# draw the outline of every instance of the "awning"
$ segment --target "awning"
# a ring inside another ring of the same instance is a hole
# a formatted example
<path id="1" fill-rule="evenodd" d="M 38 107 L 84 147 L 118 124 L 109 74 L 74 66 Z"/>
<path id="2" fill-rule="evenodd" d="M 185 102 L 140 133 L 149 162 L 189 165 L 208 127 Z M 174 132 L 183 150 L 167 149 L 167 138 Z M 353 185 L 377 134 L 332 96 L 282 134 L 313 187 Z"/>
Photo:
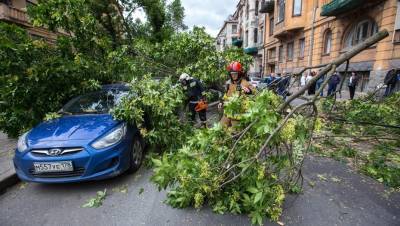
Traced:
<path id="1" fill-rule="evenodd" d="M 373 70 L 374 62 L 372 61 L 368 61 L 370 62 L 357 62 L 351 63 L 350 61 L 348 69 L 349 72 L 354 71 L 371 71 Z M 344 72 L 346 68 L 346 62 L 337 67 L 336 71 L 340 72 Z"/>

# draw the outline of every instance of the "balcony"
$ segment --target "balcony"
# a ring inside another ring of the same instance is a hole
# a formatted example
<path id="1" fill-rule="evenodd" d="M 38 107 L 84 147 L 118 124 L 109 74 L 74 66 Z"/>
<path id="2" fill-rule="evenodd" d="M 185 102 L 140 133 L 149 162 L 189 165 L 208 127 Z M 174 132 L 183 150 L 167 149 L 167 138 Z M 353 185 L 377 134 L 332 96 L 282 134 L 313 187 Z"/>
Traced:
<path id="1" fill-rule="evenodd" d="M 236 46 L 240 48 L 242 46 L 243 42 L 243 40 L 239 39 L 237 39 L 233 41 L 232 44 L 234 46 Z"/>
<path id="2" fill-rule="evenodd" d="M 25 11 L 15 8 L 12 7 L 2 3 L 0 3 L 0 20 L 3 20 L 21 24 L 23 25 L 27 25 L 29 24 L 27 14 Z"/>
<path id="3" fill-rule="evenodd" d="M 322 6 L 321 13 L 320 15 L 323 16 L 336 16 L 343 13 L 347 12 L 356 8 L 362 5 L 363 5 L 364 1 L 362 0 L 333 0 L 328 3 Z"/>
<path id="4" fill-rule="evenodd" d="M 258 53 L 258 47 L 247 47 L 249 48 L 245 48 L 244 51 L 245 53 L 250 55 L 254 55 Z"/>
<path id="5" fill-rule="evenodd" d="M 275 4 L 275 1 L 273 0 L 267 0 L 262 2 L 261 7 L 259 11 L 261 13 L 273 13 Z"/>

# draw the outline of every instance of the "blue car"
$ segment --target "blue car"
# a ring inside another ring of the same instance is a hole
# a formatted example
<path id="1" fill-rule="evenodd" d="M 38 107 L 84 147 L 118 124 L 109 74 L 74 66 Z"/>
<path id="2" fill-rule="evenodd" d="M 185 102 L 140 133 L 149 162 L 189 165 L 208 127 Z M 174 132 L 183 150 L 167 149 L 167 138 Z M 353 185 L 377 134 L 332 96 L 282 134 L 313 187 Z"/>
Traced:
<path id="1" fill-rule="evenodd" d="M 43 183 L 64 183 L 106 179 L 120 174 L 126 171 L 131 172 L 138 170 L 142 162 L 144 154 L 144 143 L 136 126 L 130 123 L 114 120 L 109 111 L 121 101 L 122 97 L 128 95 L 129 88 L 123 84 L 103 86 L 101 90 L 77 97 L 68 102 L 59 112 L 62 117 L 41 123 L 20 137 L 15 153 L 14 164 L 17 175 L 23 181 Z"/>

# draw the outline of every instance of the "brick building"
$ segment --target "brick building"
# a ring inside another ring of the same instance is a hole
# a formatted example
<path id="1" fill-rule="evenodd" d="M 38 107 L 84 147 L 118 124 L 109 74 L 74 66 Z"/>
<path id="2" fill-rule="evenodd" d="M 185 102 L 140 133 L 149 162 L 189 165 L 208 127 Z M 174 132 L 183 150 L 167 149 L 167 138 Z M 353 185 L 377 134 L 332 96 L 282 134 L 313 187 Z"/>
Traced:
<path id="1" fill-rule="evenodd" d="M 353 46 L 364 40 L 382 29 L 387 29 L 391 35 L 380 42 L 359 54 L 350 61 L 349 70 L 357 72 L 362 78 L 357 91 L 366 91 L 373 88 L 382 81 L 388 70 L 392 68 L 400 68 L 400 0 L 282 0 L 270 1 L 266 0 L 262 6 L 262 10 L 265 14 L 265 26 L 266 30 L 264 40 L 265 57 L 262 62 L 265 67 L 264 75 L 271 72 L 296 72 L 307 66 L 328 63 Z M 342 73 L 345 69 L 345 65 L 341 65 L 337 70 Z"/>

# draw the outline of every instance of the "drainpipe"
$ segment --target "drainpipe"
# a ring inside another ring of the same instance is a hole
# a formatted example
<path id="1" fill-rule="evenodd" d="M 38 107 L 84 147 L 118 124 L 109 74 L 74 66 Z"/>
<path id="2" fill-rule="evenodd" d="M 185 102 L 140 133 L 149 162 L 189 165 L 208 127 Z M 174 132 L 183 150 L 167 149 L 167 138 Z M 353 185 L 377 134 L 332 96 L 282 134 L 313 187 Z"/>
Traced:
<path id="1" fill-rule="evenodd" d="M 312 19 L 310 42 L 310 46 L 308 60 L 308 67 L 312 66 L 312 56 L 314 45 L 314 41 L 315 25 L 315 20 L 317 8 L 315 5 L 315 1 L 314 4 Z"/>

